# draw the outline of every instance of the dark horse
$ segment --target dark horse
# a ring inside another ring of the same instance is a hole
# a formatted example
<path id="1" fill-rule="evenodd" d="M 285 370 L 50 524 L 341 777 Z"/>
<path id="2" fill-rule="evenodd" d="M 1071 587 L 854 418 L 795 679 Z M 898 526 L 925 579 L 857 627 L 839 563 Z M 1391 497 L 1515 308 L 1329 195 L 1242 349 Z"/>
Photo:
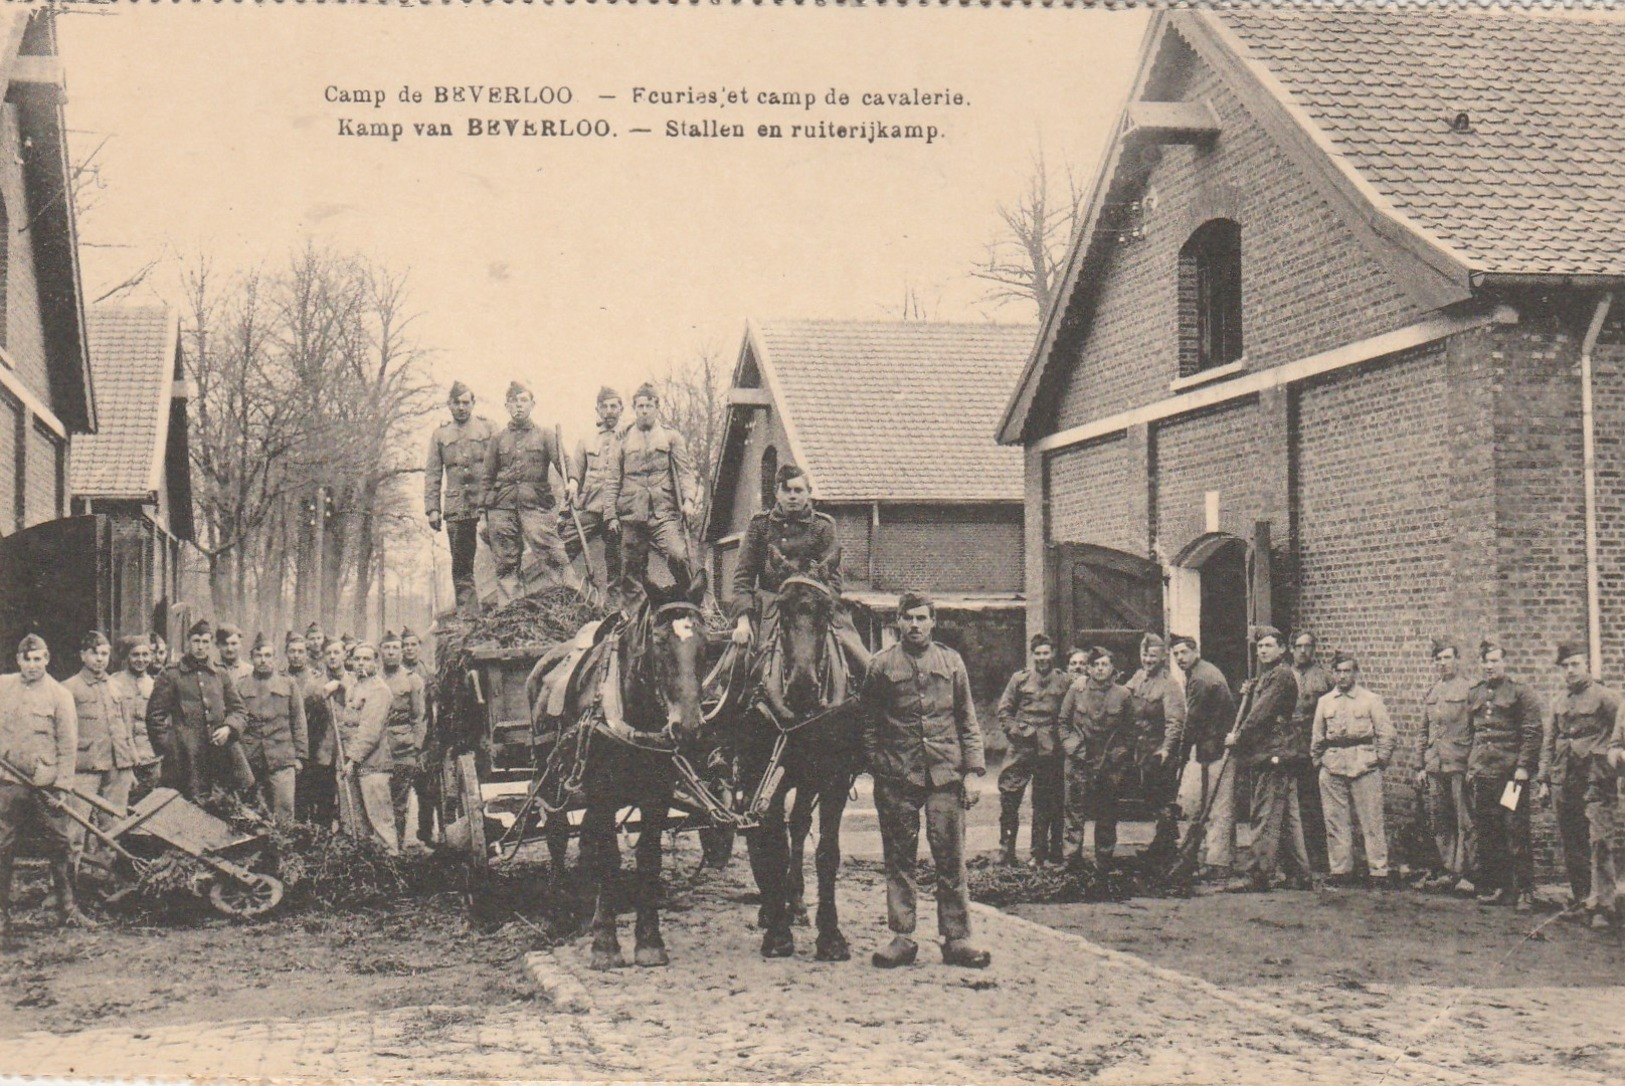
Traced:
<path id="1" fill-rule="evenodd" d="M 814 564 L 809 570 L 784 578 L 776 602 L 766 607 L 752 671 L 755 692 L 741 730 L 742 781 L 761 781 L 769 791 L 759 826 L 748 834 L 749 857 L 762 902 L 763 957 L 788 957 L 795 951 L 791 925 L 800 904 L 803 827 L 785 826 L 786 793 L 796 790 L 796 811 L 807 812 L 817 802 L 820 834 L 815 856 L 818 884 L 816 959 L 822 961 L 844 961 L 851 951 L 839 927 L 835 888 L 840 859 L 839 830 L 850 787 L 861 763 L 854 672 L 831 626 L 839 603 L 823 565 Z"/>
<path id="2" fill-rule="evenodd" d="M 617 811 L 635 806 L 642 820 L 635 850 L 635 962 L 641 966 L 664 966 L 670 961 L 660 932 L 661 842 L 673 797 L 675 773 L 672 752 L 677 741 L 694 736 L 701 727 L 700 666 L 704 636 L 699 603 L 705 592 L 704 579 L 666 589 L 646 583 L 644 600 L 631 615 L 608 618 L 570 684 L 569 723 L 557 741 L 567 786 L 554 798 L 545 829 L 556 870 L 562 870 L 567 808 L 585 805 L 580 831 L 583 899 L 593 906 L 591 967 L 600 971 L 624 965 L 612 885 L 620 863 L 615 839 Z M 528 679 L 534 721 L 538 715 L 545 658 Z"/>

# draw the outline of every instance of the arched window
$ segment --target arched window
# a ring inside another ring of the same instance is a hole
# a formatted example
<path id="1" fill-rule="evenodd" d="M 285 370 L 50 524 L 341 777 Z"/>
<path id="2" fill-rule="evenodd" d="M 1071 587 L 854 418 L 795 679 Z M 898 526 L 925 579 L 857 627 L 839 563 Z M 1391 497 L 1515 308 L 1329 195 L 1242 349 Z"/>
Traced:
<path id="1" fill-rule="evenodd" d="M 1236 361 L 1243 355 L 1242 321 L 1241 242 L 1239 225 L 1230 219 L 1215 219 L 1201 225 L 1181 248 L 1179 260 L 1178 307 L 1180 376 L 1188 376 Z"/>
<path id="2" fill-rule="evenodd" d="M 760 482 L 761 508 L 765 510 L 772 508 L 775 502 L 775 489 L 778 466 L 778 457 L 776 448 L 770 445 L 762 452 Z"/>

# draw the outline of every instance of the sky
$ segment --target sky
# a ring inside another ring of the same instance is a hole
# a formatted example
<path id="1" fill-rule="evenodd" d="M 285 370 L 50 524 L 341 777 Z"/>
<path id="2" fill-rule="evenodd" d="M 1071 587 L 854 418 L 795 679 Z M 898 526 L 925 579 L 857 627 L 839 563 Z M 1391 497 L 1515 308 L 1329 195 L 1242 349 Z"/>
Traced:
<path id="1" fill-rule="evenodd" d="M 1091 178 L 1131 78 L 1146 19 L 1144 13 L 1041 9 L 497 6 L 115 5 L 59 20 L 71 155 L 80 160 L 95 146 L 103 186 L 79 224 L 88 301 L 155 257 L 161 264 L 134 297 L 178 300 L 179 260 L 206 253 L 217 270 L 282 264 L 309 240 L 408 271 L 418 339 L 432 349 L 435 378 L 468 380 L 490 418 L 502 420 L 501 393 L 516 376 L 537 390 L 539 420 L 562 422 L 569 442 L 591 429 L 593 395 L 606 383 L 625 393 L 709 348 L 732 366 L 748 319 L 899 319 L 910 292 L 930 319 L 1033 322 L 1031 306 L 993 306 L 969 271 L 999 232 L 997 205 L 1017 199 L 1038 152 Z M 912 123 L 940 128 L 936 142 L 666 138 L 666 121 L 768 123 Z M 468 118 L 608 120 L 611 138 L 468 137 Z M 434 105 L 434 86 L 569 87 L 570 104 Z M 858 95 L 915 90 L 958 92 L 968 105 L 862 107 Z M 634 102 L 636 91 L 744 93 L 745 106 Z M 342 121 L 404 125 L 401 139 L 340 135 Z M 760 95 L 812 92 L 813 109 L 756 104 Z M 412 122 L 449 122 L 456 136 L 438 139 L 414 136 Z M 375 88 L 386 92 L 385 107 L 328 99 Z M 831 87 L 853 96 L 846 108 L 824 103 Z M 423 92 L 422 104 L 398 102 L 404 85 Z"/>

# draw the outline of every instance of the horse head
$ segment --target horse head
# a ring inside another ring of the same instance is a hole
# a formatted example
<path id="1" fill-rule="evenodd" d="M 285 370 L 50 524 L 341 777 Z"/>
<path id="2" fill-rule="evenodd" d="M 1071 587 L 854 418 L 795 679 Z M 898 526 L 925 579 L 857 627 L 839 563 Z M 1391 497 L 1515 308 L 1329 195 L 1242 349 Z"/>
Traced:
<path id="1" fill-rule="evenodd" d="M 681 739 L 696 735 L 703 724 L 701 705 L 701 662 L 704 640 L 700 604 L 707 588 L 704 572 L 689 582 L 663 587 L 644 580 L 645 599 L 640 624 L 646 631 L 646 642 L 643 647 L 644 667 L 631 681 L 644 684 L 642 701 L 663 710 L 665 729 Z"/>
<path id="2" fill-rule="evenodd" d="M 778 603 L 780 644 L 782 653 L 782 706 L 794 719 L 801 719 L 827 706 L 826 673 L 829 661 L 829 631 L 836 604 L 836 595 L 830 584 L 830 571 L 823 562 L 813 562 L 801 570 L 785 577 L 780 586 Z"/>

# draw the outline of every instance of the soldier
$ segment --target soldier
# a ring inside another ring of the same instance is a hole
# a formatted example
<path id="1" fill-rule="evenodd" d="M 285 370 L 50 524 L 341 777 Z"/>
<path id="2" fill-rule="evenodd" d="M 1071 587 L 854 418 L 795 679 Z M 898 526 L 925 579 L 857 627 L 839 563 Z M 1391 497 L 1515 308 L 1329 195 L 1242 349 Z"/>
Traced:
<path id="1" fill-rule="evenodd" d="M 1225 737 L 1225 744 L 1254 769 L 1254 790 L 1252 818 L 1256 828 L 1249 874 L 1228 889 L 1265 892 L 1270 890 L 1283 845 L 1290 845 L 1301 885 L 1312 883 L 1299 803 L 1299 780 L 1305 765 L 1310 762 L 1310 732 L 1294 724 L 1298 692 L 1294 669 L 1283 664 L 1285 640 L 1278 630 L 1265 626 L 1255 630 L 1259 674 L 1244 687 L 1253 697 L 1247 713 L 1237 728 Z"/>
<path id="2" fill-rule="evenodd" d="M 1156 852 L 1173 848 L 1177 838 L 1177 799 L 1179 775 L 1186 723 L 1185 693 L 1169 672 L 1166 644 L 1160 635 L 1148 631 L 1140 643 L 1141 667 L 1127 684 L 1134 711 L 1134 762 L 1140 778 L 1142 795 L 1155 814 L 1155 831 L 1148 851 Z"/>
<path id="3" fill-rule="evenodd" d="M 391 793 L 392 758 L 388 727 L 394 695 L 378 673 L 378 649 L 370 643 L 360 642 L 354 648 L 355 679 L 333 695 L 343 699 L 340 726 L 343 737 L 344 761 L 340 768 L 347 789 L 352 781 L 358 788 L 362 814 L 375 837 L 390 855 L 398 855 L 399 847 Z"/>
<path id="4" fill-rule="evenodd" d="M 1333 677 L 1317 659 L 1318 644 L 1315 635 L 1308 631 L 1299 631 L 1292 640 L 1292 663 L 1299 690 L 1299 695 L 1292 723 L 1304 736 L 1310 733 L 1316 708 L 1321 698 L 1334 687 Z M 1317 769 L 1306 761 L 1302 766 L 1299 784 L 1299 800 L 1306 841 L 1312 864 L 1317 870 L 1327 867 L 1325 814 L 1323 810 Z"/>
<path id="5" fill-rule="evenodd" d="M 297 776 L 309 757 L 304 687 L 286 675 L 276 673 L 273 648 L 261 633 L 251 646 L 251 673 L 239 686 L 247 722 L 241 743 L 259 785 L 261 799 L 274 817 L 286 823 L 294 819 Z"/>
<path id="6" fill-rule="evenodd" d="M 164 781 L 192 800 L 203 800 L 215 785 L 244 791 L 253 787 L 254 778 L 238 743 L 246 725 L 242 700 L 233 680 L 214 662 L 212 629 L 206 620 L 199 620 L 188 630 L 188 653 L 177 663 L 166 668 L 156 681 L 148 707 L 148 729 L 155 751 L 163 757 Z"/>
<path id="7" fill-rule="evenodd" d="M 484 464 L 484 507 L 499 587 L 509 601 L 523 592 L 522 559 L 527 550 L 532 561 L 544 567 L 543 583 L 563 583 L 580 588 L 580 578 L 569 561 L 552 512 L 556 503 L 550 473 L 555 470 L 563 474 L 565 469 L 554 434 L 531 421 L 535 395 L 525 386 L 513 381 L 504 400 L 511 417 L 509 425 L 494 435 L 487 449 Z"/>
<path id="8" fill-rule="evenodd" d="M 295 814 L 300 820 L 326 827 L 331 826 L 336 816 L 336 796 L 333 772 L 336 750 L 330 706 L 325 692 L 326 680 L 319 667 L 311 667 L 310 660 L 313 643 L 297 633 L 290 633 L 284 641 L 285 667 L 283 673 L 301 692 L 305 722 L 307 755 L 297 772 L 295 783 Z M 313 646 L 319 656 L 321 647 L 319 639 Z"/>
<path id="9" fill-rule="evenodd" d="M 990 953 L 972 944 L 964 844 L 965 812 L 975 803 L 975 793 L 966 788 L 965 777 L 985 773 L 981 736 L 965 664 L 957 652 L 933 641 L 935 605 L 921 593 L 904 592 L 897 604 L 901 641 L 874 655 L 860 694 L 864 710 L 863 745 L 873 779 L 887 882 L 887 917 L 894 939 L 872 955 L 873 966 L 887 968 L 912 964 L 916 958 L 915 866 L 922 809 L 936 878 L 939 932 L 944 938 L 942 953 L 944 963 L 981 969 L 990 963 Z"/>
<path id="10" fill-rule="evenodd" d="M 155 631 L 150 634 L 150 638 L 152 658 L 148 668 L 149 674 L 155 681 L 165 667 L 169 666 L 171 661 L 167 641 Z"/>
<path id="11" fill-rule="evenodd" d="M 1064 697 L 1057 718 L 1065 760 L 1065 793 L 1064 804 L 1066 864 L 1074 870 L 1082 868 L 1085 825 L 1091 812 L 1095 817 L 1094 849 L 1097 864 L 1104 869 L 1112 864 L 1116 842 L 1117 805 L 1133 772 L 1133 705 L 1128 690 L 1114 681 L 1115 666 L 1111 651 L 1095 646 L 1084 653 L 1087 670 L 1083 679 L 1074 681 Z"/>
<path id="12" fill-rule="evenodd" d="M 43 638 L 30 634 L 21 639 L 16 653 L 19 673 L 0 675 L 0 756 L 38 788 L 70 788 L 77 754 L 77 724 L 73 696 L 45 672 L 51 655 Z M 71 873 L 71 848 L 67 816 L 51 808 L 33 788 L 0 770 L 0 938 L 9 941 L 13 865 L 19 833 L 32 815 L 44 836 L 59 919 L 64 926 L 96 927 L 76 906 Z"/>
<path id="13" fill-rule="evenodd" d="M 425 472 L 425 510 L 431 529 L 438 532 L 445 523 L 451 555 L 451 570 L 457 606 L 466 608 L 476 603 L 474 573 L 479 518 L 484 500 L 484 469 L 487 449 L 497 430 L 486 417 L 473 415 L 475 395 L 462 381 L 455 381 L 449 390 L 448 405 L 453 419 L 437 428 L 430 439 Z M 442 476 L 446 481 L 442 497 Z"/>
<path id="14" fill-rule="evenodd" d="M 1235 703 L 1228 682 L 1216 666 L 1201 657 L 1197 640 L 1180 634 L 1171 639 L 1171 654 L 1185 675 L 1185 740 L 1193 749 L 1202 774 L 1201 808 L 1207 811 L 1203 877 L 1229 878 L 1233 873 L 1235 845 L 1235 768 L 1221 774 L 1217 780 L 1210 779 L 1210 766 L 1224 754 L 1224 739 L 1235 722 Z M 1177 764 L 1183 765 L 1184 754 L 1177 745 L 1173 749 Z M 1209 789 L 1217 789 L 1209 801 Z"/>
<path id="15" fill-rule="evenodd" d="M 1477 847 L 1475 884 L 1480 891 L 1476 900 L 1482 905 L 1513 905 L 1520 912 L 1532 911 L 1533 864 L 1530 833 L 1530 799 L 1527 783 L 1536 771 L 1543 739 L 1539 701 L 1527 687 L 1507 677 L 1503 648 L 1488 638 L 1479 645 L 1484 678 L 1469 690 L 1468 709 L 1472 743 L 1469 755 L 1468 782 Z M 1504 807 L 1503 797 L 1513 802 Z"/>
<path id="16" fill-rule="evenodd" d="M 782 464 L 777 471 L 774 509 L 754 514 L 743 535 L 731 583 L 730 611 L 735 620 L 733 643 L 743 647 L 753 643 L 753 619 L 757 628 L 771 616 L 768 611 L 786 575 L 797 569 L 821 565 L 832 592 L 839 596 L 841 589 L 841 551 L 834 519 L 814 509 L 809 480 L 803 470 L 794 464 Z M 867 662 L 868 653 L 847 611 L 838 605 L 832 613 L 831 627 L 855 671 Z"/>
<path id="17" fill-rule="evenodd" d="M 598 586 L 606 592 L 619 593 L 621 585 L 621 539 L 605 530 L 613 512 L 606 505 L 607 474 L 612 464 L 620 435 L 619 427 L 623 409 L 622 400 L 614 389 L 603 387 L 598 393 L 596 404 L 598 433 L 591 439 L 578 442 L 572 458 L 565 501 L 577 510 L 592 561 L 591 568 L 602 571 L 603 582 Z"/>
<path id="18" fill-rule="evenodd" d="M 426 723 L 420 758 L 420 768 L 415 777 L 413 788 L 417 798 L 417 839 L 426 845 L 435 839 L 436 817 L 441 805 L 441 772 L 444 750 L 439 724 L 436 697 L 436 677 L 422 657 L 421 637 L 408 627 L 401 632 L 402 652 L 402 668 L 416 675 L 423 682 Z"/>
<path id="19" fill-rule="evenodd" d="M 1613 853 L 1616 834 L 1617 785 L 1615 766 L 1610 763 L 1609 748 L 1619 728 L 1621 696 L 1593 680 L 1587 648 L 1579 642 L 1562 642 L 1557 649 L 1557 663 L 1564 673 L 1565 689 L 1555 701 L 1544 739 L 1537 797 L 1545 802 L 1555 787 L 1557 821 L 1571 893 L 1565 915 L 1578 921 L 1588 918 L 1592 929 L 1607 930 L 1614 922 L 1616 879 Z"/>
<path id="20" fill-rule="evenodd" d="M 91 630 L 81 639 L 81 670 L 62 684 L 74 699 L 78 745 L 74 783 L 78 790 L 101 797 L 121 809 L 127 806 L 137 760 L 129 720 L 130 706 L 123 696 L 121 686 L 112 682 L 108 669 L 111 659 L 111 644 L 100 630 Z M 87 830 L 76 824 L 71 835 L 76 853 L 85 847 Z M 91 806 L 86 800 L 71 801 L 81 814 L 91 815 Z M 96 811 L 97 821 L 105 825 L 106 815 Z"/>
<path id="21" fill-rule="evenodd" d="M 152 748 L 146 721 L 146 711 L 154 684 L 150 669 L 153 656 L 152 643 L 147 635 L 129 635 L 120 639 L 121 669 L 112 675 L 111 681 L 118 693 L 124 700 L 136 762 L 130 799 L 136 800 L 156 786 L 161 767 L 161 759 Z"/>
<path id="22" fill-rule="evenodd" d="M 1382 699 L 1359 683 L 1358 663 L 1352 656 L 1339 653 L 1333 661 L 1334 689 L 1319 700 L 1312 723 L 1311 760 L 1318 767 L 1329 859 L 1329 883 L 1347 883 L 1352 877 L 1353 865 L 1351 816 L 1358 816 L 1371 880 L 1386 881 L 1390 876 L 1384 816 L 1382 770 L 1390 761 L 1398 738 Z"/>
<path id="23" fill-rule="evenodd" d="M 387 632 L 377 648 L 383 665 L 381 677 L 392 694 L 386 728 L 391 768 L 389 790 L 394 816 L 396 840 L 404 846 L 412 792 L 421 768 L 421 757 L 427 726 L 425 684 L 419 675 L 403 666 L 403 640 L 393 632 Z"/>
<path id="24" fill-rule="evenodd" d="M 223 623 L 217 630 L 215 636 L 218 658 L 222 671 L 238 685 L 252 673 L 252 665 L 242 655 L 243 632 L 238 626 Z"/>
<path id="25" fill-rule="evenodd" d="M 1453 888 L 1461 894 L 1475 891 L 1470 877 L 1474 847 L 1471 813 L 1466 780 L 1471 741 L 1468 699 L 1471 684 L 1460 672 L 1459 649 L 1452 643 L 1435 641 L 1432 654 L 1438 676 L 1422 699 L 1422 723 L 1417 737 L 1418 785 L 1426 789 L 1426 806 L 1440 863 L 1419 886 L 1435 890 Z"/>
<path id="26" fill-rule="evenodd" d="M 998 780 L 1001 804 L 1000 827 L 1001 863 L 1016 864 L 1016 842 L 1019 829 L 1021 800 L 1030 780 L 1033 787 L 1032 863 L 1036 866 L 1052 859 L 1060 860 L 1059 848 L 1051 849 L 1052 835 L 1060 845 L 1059 798 L 1054 792 L 1054 782 L 1041 774 L 1055 766 L 1060 749 L 1057 722 L 1060 705 L 1071 683 L 1071 676 L 1054 668 L 1054 647 L 1048 635 L 1038 632 L 1030 641 L 1030 667 L 1013 673 L 998 704 L 997 718 L 1009 741 L 1009 756 Z"/>
<path id="27" fill-rule="evenodd" d="M 632 399 L 636 420 L 617 443 L 606 479 L 606 527 L 611 533 L 622 531 L 623 598 L 636 600 L 646 574 L 651 545 L 663 555 L 676 583 L 691 582 L 688 530 L 694 516 L 698 494 L 697 480 L 684 436 L 659 422 L 659 396 L 653 384 L 644 383 Z"/>

